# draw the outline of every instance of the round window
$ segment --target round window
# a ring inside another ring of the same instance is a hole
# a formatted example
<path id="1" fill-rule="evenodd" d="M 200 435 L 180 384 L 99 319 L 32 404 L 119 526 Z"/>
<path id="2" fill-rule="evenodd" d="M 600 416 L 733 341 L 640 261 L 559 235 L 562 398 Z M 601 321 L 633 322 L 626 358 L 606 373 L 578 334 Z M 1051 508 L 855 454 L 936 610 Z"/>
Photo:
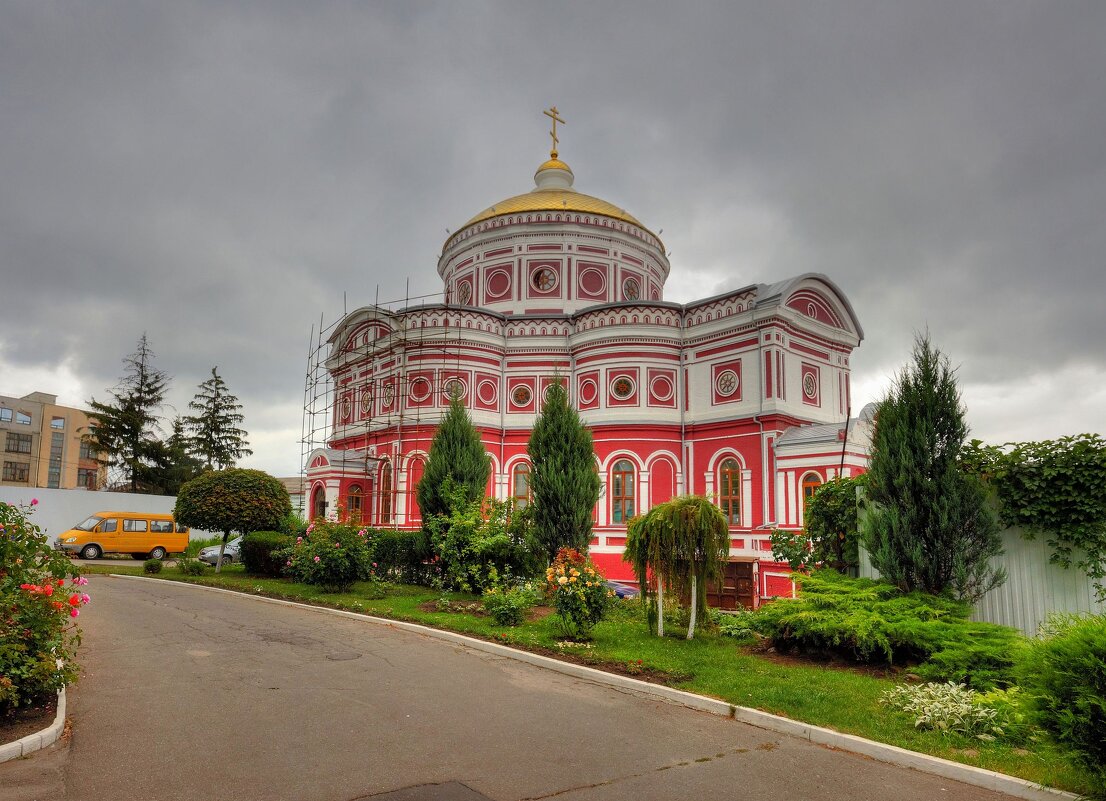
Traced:
<path id="1" fill-rule="evenodd" d="M 349 395 L 346 395 L 341 398 L 340 412 L 341 419 L 347 422 L 350 418 L 352 413 L 352 403 Z"/>
<path id="2" fill-rule="evenodd" d="M 735 371 L 731 370 L 724 370 L 718 376 L 716 382 L 716 387 L 719 394 L 727 397 L 732 395 L 737 391 L 739 384 L 739 380 Z"/>
<path id="3" fill-rule="evenodd" d="M 461 304 L 469 304 L 472 297 L 472 284 L 466 281 L 466 282 L 460 284 L 458 290 L 458 299 Z"/>
<path id="4" fill-rule="evenodd" d="M 446 399 L 451 399 L 455 396 L 460 399 L 465 398 L 467 388 L 464 381 L 459 378 L 454 377 L 448 379 L 444 382 L 442 387 L 443 393 Z"/>
<path id="5" fill-rule="evenodd" d="M 814 399 L 817 395 L 817 379 L 813 373 L 806 373 L 803 377 L 803 389 L 805 396 L 809 399 Z"/>
<path id="6" fill-rule="evenodd" d="M 628 300 L 636 300 L 640 298 L 641 292 L 639 280 L 630 276 L 624 280 L 622 285 L 624 298 Z"/>
<path id="7" fill-rule="evenodd" d="M 543 292 L 547 292 L 552 290 L 556 287 L 557 281 L 556 273 L 550 268 L 542 268 L 535 271 L 532 275 L 532 283 L 535 289 Z"/>
<path id="8" fill-rule="evenodd" d="M 394 384 L 390 383 L 385 385 L 382 391 L 382 405 L 385 407 L 391 407 L 395 399 L 395 389 Z"/>
<path id="9" fill-rule="evenodd" d="M 422 377 L 418 377 L 413 380 L 410 385 L 410 399 L 416 402 L 421 402 L 425 400 L 429 397 L 432 388 L 429 380 Z"/>
<path id="10" fill-rule="evenodd" d="M 522 407 L 529 405 L 533 397 L 533 393 L 529 386 L 523 385 L 519 385 L 513 390 L 511 395 L 512 403 L 517 406 Z"/>
<path id="11" fill-rule="evenodd" d="M 362 415 L 367 415 L 371 414 L 373 398 L 373 389 L 372 385 L 367 385 L 362 388 L 360 399 L 360 406 Z"/>
<path id="12" fill-rule="evenodd" d="M 632 396 L 635 388 L 632 379 L 626 376 L 619 376 L 613 380 L 611 387 L 611 391 L 615 398 L 622 400 L 626 400 Z"/>

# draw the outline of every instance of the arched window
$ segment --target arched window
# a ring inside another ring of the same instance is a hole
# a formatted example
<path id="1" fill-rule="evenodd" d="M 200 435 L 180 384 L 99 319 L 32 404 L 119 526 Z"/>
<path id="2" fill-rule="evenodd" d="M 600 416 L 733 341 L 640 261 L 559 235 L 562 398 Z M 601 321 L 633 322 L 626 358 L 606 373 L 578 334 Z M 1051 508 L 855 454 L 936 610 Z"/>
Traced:
<path id="1" fill-rule="evenodd" d="M 325 493 L 322 487 L 317 487 L 314 492 L 312 504 L 312 519 L 325 517 L 326 511 L 326 506 Z"/>
<path id="2" fill-rule="evenodd" d="M 802 503 L 804 516 L 815 493 L 822 483 L 820 476 L 814 473 L 809 473 L 803 476 L 801 485 L 802 493 Z"/>
<path id="3" fill-rule="evenodd" d="M 392 475 L 392 469 L 389 463 L 386 462 L 381 465 L 380 472 L 380 524 L 391 524 L 393 514 L 392 507 L 393 500 Z"/>
<path id="4" fill-rule="evenodd" d="M 531 500 L 530 477 L 530 465 L 524 461 L 516 464 L 512 471 L 512 496 L 515 502 L 515 506 L 520 509 L 525 508 Z"/>
<path id="5" fill-rule="evenodd" d="M 611 479 L 611 496 L 612 510 L 611 519 L 612 523 L 624 523 L 635 514 L 634 500 L 635 496 L 635 479 L 633 463 L 624 459 L 616 462 L 612 468 Z"/>
<path id="6" fill-rule="evenodd" d="M 355 485 L 349 489 L 347 500 L 347 507 L 348 519 L 350 523 L 358 524 L 362 521 L 363 509 L 363 496 L 361 486 Z"/>
<path id="7" fill-rule="evenodd" d="M 723 461 L 719 468 L 719 504 L 729 526 L 740 525 L 741 467 L 735 459 L 729 458 Z"/>

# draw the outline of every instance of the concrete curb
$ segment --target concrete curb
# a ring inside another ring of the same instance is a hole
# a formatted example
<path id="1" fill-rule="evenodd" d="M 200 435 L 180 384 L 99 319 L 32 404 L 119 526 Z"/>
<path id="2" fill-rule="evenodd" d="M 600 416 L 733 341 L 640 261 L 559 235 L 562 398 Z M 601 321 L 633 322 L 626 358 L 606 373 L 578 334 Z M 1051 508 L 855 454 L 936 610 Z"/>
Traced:
<path id="1" fill-rule="evenodd" d="M 1078 801 L 1080 796 L 1000 773 L 900 748 L 749 708 L 732 705 L 727 702 L 564 661 L 464 635 L 409 622 L 376 617 L 370 615 L 185 582 L 171 582 L 176 585 L 252 598 L 259 601 L 356 619 L 415 633 L 530 664 L 560 673 L 735 720 L 767 730 L 869 757 L 878 761 L 934 775 L 1031 801 Z M 109 573 L 111 578 L 156 582 L 165 582 L 160 579 Z M 59 702 L 59 720 L 64 720 L 64 700 Z"/>
<path id="2" fill-rule="evenodd" d="M 38 732 L 25 736 L 20 739 L 0 746 L 0 763 L 10 760 L 26 756 L 38 750 L 48 747 L 58 740 L 64 729 L 66 713 L 66 696 L 65 687 L 58 691 L 57 710 L 54 720 L 50 725 Z"/>

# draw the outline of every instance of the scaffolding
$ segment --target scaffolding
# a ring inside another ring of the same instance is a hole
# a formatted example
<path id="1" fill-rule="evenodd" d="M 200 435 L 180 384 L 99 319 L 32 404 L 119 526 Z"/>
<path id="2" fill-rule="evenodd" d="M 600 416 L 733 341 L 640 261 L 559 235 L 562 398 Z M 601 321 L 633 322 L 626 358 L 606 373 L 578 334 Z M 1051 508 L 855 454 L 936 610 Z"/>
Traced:
<path id="1" fill-rule="evenodd" d="M 329 342 L 349 314 L 343 297 L 343 316 L 327 325 L 321 313 L 317 330 L 313 323 L 309 337 L 301 430 L 300 478 L 305 492 L 304 507 L 310 516 L 311 499 L 306 477 L 310 455 L 317 449 L 330 447 L 340 424 L 342 428 L 341 439 L 368 442 L 373 431 L 396 429 L 396 456 L 404 454 L 405 427 L 415 439 L 405 443 L 417 450 L 424 436 L 422 424 L 431 418 L 436 423 L 442 413 L 439 404 L 431 404 L 428 410 L 421 405 L 426 398 L 446 391 L 446 384 L 452 377 L 442 378 L 442 370 L 436 370 L 430 384 L 430 395 L 420 395 L 414 404 L 408 404 L 415 381 L 427 379 L 421 375 L 411 379 L 408 354 L 439 351 L 443 361 L 453 355 L 456 372 L 460 372 L 462 335 L 461 314 L 468 307 L 451 304 L 449 294 L 441 292 L 412 296 L 408 292 L 403 299 L 380 302 L 378 288 L 366 322 L 395 325 L 383 348 L 377 336 L 372 336 L 367 353 L 363 347 L 346 349 L 341 341 Z M 341 422 L 338 407 L 342 400 L 333 375 L 341 374 L 346 365 L 363 362 L 370 366 L 369 384 L 372 402 L 366 415 L 351 412 L 349 422 Z M 375 406 L 385 379 L 393 380 L 392 411 L 376 414 Z M 368 476 L 378 459 L 363 447 L 358 455 L 363 461 L 364 474 Z M 396 463 L 393 475 L 393 493 L 405 466 Z M 444 324 L 426 326 L 427 315 L 440 316 Z M 384 371 L 378 368 L 379 361 L 394 356 L 394 363 Z M 470 387 L 470 398 L 476 388 Z"/>

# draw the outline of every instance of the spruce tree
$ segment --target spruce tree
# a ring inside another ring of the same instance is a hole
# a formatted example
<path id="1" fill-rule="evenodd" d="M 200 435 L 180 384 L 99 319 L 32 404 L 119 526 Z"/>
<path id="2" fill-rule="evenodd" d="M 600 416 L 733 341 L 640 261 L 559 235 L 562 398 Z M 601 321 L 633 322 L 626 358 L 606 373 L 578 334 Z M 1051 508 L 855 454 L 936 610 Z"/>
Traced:
<path id="1" fill-rule="evenodd" d="M 192 454 L 199 458 L 206 470 L 232 468 L 240 457 L 253 454 L 247 446 L 246 432 L 237 426 L 245 420 L 237 397 L 229 393 L 223 380 L 217 372 L 217 366 L 211 369 L 211 377 L 199 385 L 199 391 L 188 406 L 198 414 L 185 417 L 185 426 L 189 433 L 189 448 Z"/>
<path id="2" fill-rule="evenodd" d="M 417 487 L 417 500 L 424 522 L 435 515 L 447 515 L 452 511 L 451 503 L 455 500 L 465 505 L 484 498 L 490 471 L 489 459 L 479 435 L 458 395 L 454 394 L 447 412 L 444 416 L 431 443 L 423 475 Z"/>
<path id="3" fill-rule="evenodd" d="M 154 489 L 156 473 L 164 458 L 164 447 L 159 438 L 158 413 L 169 385 L 167 375 L 152 365 L 154 355 L 144 332 L 139 341 L 137 350 L 123 360 L 126 367 L 126 373 L 109 393 L 111 400 L 106 402 L 89 401 L 92 419 L 87 440 L 95 444 L 105 463 L 121 472 L 132 493 Z"/>
<path id="4" fill-rule="evenodd" d="M 1005 580 L 1004 571 L 993 569 L 989 560 L 1002 552 L 998 525 L 977 478 L 960 471 L 959 460 L 968 430 L 954 374 L 946 357 L 924 335 L 915 341 L 912 364 L 906 366 L 877 410 L 869 471 L 867 475 L 869 510 L 861 530 L 872 564 L 883 576 L 904 591 L 921 590 L 934 594 L 949 593 L 972 603 Z"/>
<path id="5" fill-rule="evenodd" d="M 165 466 L 157 482 L 162 493 L 168 495 L 177 495 L 181 486 L 204 472 L 204 464 L 190 453 L 190 440 L 186 432 L 184 418 L 178 415 L 173 420 L 170 436 L 165 442 Z"/>
<path id="6" fill-rule="evenodd" d="M 528 450 L 531 460 L 531 477 L 532 505 L 536 535 L 550 561 L 561 547 L 570 547 L 586 553 L 591 539 L 593 509 L 598 499 L 600 485 L 596 467 L 591 434 L 580 420 L 576 411 L 569 406 L 567 392 L 559 379 L 549 387 L 540 415 L 536 421 L 529 441 Z"/>

